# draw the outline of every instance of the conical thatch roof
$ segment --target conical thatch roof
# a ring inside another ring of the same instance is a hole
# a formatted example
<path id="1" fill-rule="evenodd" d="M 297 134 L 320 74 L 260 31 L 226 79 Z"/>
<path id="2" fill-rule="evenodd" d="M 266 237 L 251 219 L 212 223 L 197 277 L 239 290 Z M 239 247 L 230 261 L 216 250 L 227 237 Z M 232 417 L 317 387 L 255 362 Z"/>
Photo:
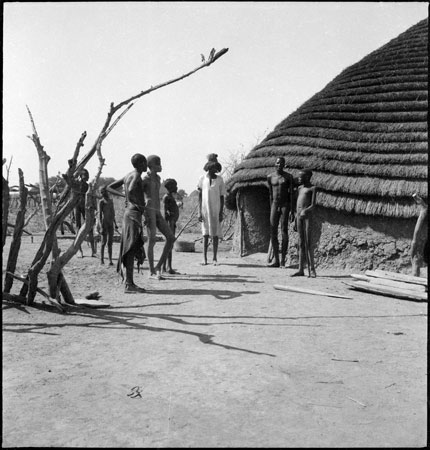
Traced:
<path id="1" fill-rule="evenodd" d="M 284 156 L 286 160 L 286 170 L 296 177 L 300 168 L 308 167 L 314 170 L 312 181 L 319 189 L 317 203 L 322 206 L 347 212 L 394 217 L 411 217 L 417 215 L 417 208 L 410 196 L 416 191 L 427 200 L 428 154 L 427 115 L 428 107 L 428 19 L 420 22 L 385 45 L 346 69 L 324 88 L 284 120 L 259 144 L 253 149 L 236 169 L 227 184 L 229 194 L 227 205 L 232 206 L 235 192 L 240 188 L 265 185 L 267 174 L 274 170 L 274 164 L 277 157 Z"/>

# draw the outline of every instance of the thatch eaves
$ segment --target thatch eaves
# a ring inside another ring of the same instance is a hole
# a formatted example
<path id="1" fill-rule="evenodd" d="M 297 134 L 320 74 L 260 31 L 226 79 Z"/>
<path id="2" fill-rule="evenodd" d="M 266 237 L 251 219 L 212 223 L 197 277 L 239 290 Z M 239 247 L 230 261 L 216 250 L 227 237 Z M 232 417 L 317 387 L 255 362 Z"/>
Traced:
<path id="1" fill-rule="evenodd" d="M 267 175 L 274 170 L 274 165 L 277 157 L 282 156 L 286 159 L 286 170 L 296 177 L 301 168 L 311 168 L 314 173 L 312 181 L 318 188 L 317 203 L 322 206 L 360 214 L 408 218 L 418 215 L 418 208 L 411 196 L 415 191 L 428 201 L 428 19 L 420 22 L 391 41 L 343 71 L 322 90 L 316 94 L 280 123 L 256 146 L 236 168 L 227 185 L 228 193 L 227 206 L 232 207 L 237 189 L 246 189 L 251 186 L 266 186 Z"/>

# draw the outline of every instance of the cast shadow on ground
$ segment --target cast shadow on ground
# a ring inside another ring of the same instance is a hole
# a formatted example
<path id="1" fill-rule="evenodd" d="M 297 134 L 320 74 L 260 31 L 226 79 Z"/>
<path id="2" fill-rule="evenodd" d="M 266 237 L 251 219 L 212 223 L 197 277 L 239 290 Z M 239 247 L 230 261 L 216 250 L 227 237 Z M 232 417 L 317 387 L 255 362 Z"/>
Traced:
<path id="1" fill-rule="evenodd" d="M 222 265 L 238 267 L 245 268 L 266 268 L 266 265 L 264 264 L 237 264 L 227 263 L 223 263 Z"/>
<path id="2" fill-rule="evenodd" d="M 239 292 L 226 290 L 214 289 L 175 289 L 175 295 L 193 295 L 198 296 L 211 295 L 219 300 L 229 300 L 240 297 L 245 294 L 247 295 L 254 294 L 260 294 L 260 291 L 243 291 Z M 162 295 L 172 295 L 172 290 L 158 290 L 146 290 L 147 293 L 153 295 L 153 294 Z"/>
<path id="3" fill-rule="evenodd" d="M 57 336 L 61 333 L 53 333 L 45 330 L 57 328 L 68 328 L 72 327 L 110 329 L 114 330 L 127 329 L 133 329 L 141 331 L 164 332 L 170 332 L 183 334 L 196 337 L 202 343 L 220 347 L 229 350 L 234 350 L 264 356 L 276 357 L 276 355 L 268 353 L 255 351 L 244 348 L 218 343 L 213 340 L 215 336 L 210 334 L 172 328 L 159 327 L 149 326 L 142 323 L 136 323 L 136 319 L 142 321 L 151 318 L 156 318 L 183 324 L 184 325 L 196 325 L 168 314 L 149 314 L 130 312 L 121 312 L 101 309 L 95 310 L 86 309 L 72 314 L 75 316 L 80 316 L 86 319 L 96 319 L 96 321 L 79 324 L 73 323 L 50 324 L 14 323 L 4 323 L 4 331 L 19 333 L 32 333 Z M 17 327 L 17 329 L 9 328 L 7 327 Z M 206 323 L 206 327 L 212 323 Z"/>
<path id="4" fill-rule="evenodd" d="M 263 281 L 249 280 L 249 278 L 257 278 L 254 276 L 226 275 L 221 275 L 199 274 L 184 274 L 186 273 L 169 276 L 168 274 L 166 277 L 167 280 L 179 280 L 194 281 L 211 281 L 227 283 L 236 283 L 234 282 L 243 283 L 263 283 Z"/>

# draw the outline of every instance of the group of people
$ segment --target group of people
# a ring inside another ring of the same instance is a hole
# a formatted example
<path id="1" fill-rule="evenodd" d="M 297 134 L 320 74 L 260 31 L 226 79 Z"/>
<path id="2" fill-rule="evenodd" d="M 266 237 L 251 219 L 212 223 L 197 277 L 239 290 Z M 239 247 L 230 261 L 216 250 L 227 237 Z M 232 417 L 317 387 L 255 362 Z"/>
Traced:
<path id="1" fill-rule="evenodd" d="M 311 237 L 312 211 L 315 205 L 316 195 L 316 187 L 311 184 L 312 171 L 308 169 L 299 170 L 297 184 L 292 175 L 284 170 L 286 160 L 282 157 L 277 157 L 275 164 L 276 170 L 268 175 L 267 182 L 269 188 L 270 206 L 270 242 L 268 267 L 285 267 L 289 241 L 289 224 L 294 222 L 293 230 L 298 233 L 299 263 L 298 271 L 290 276 L 304 276 L 306 265 L 308 269 L 309 277 L 316 277 Z M 281 251 L 279 251 L 278 229 L 280 224 L 281 235 Z"/>
<path id="2" fill-rule="evenodd" d="M 97 230 L 101 237 L 101 264 L 104 264 L 104 252 L 107 244 L 109 265 L 113 265 L 112 250 L 114 232 L 119 229 L 116 222 L 113 199 L 109 194 L 125 197 L 125 209 L 122 223 L 120 247 L 117 270 L 125 281 L 125 293 L 145 292 L 144 288 L 138 286 L 134 280 L 134 265 L 136 261 L 138 270 L 145 260 L 148 260 L 150 278 L 163 280 L 162 273 L 173 274 L 177 273 L 172 266 L 172 250 L 175 239 L 176 226 L 179 216 L 179 208 L 174 196 L 178 189 L 176 180 L 170 177 L 163 182 L 167 192 L 160 201 L 161 178 L 158 174 L 162 171 L 161 158 L 156 155 L 145 156 L 139 153 L 132 156 L 131 161 L 133 170 L 120 179 L 102 187 L 97 216 Z M 297 184 L 292 175 L 285 171 L 285 158 L 278 157 L 275 164 L 276 171 L 267 176 L 270 200 L 270 267 L 285 266 L 288 247 L 288 228 L 290 222 L 294 222 L 294 230 L 298 232 L 299 242 L 299 270 L 291 276 L 303 276 L 306 264 L 309 271 L 309 276 L 316 277 L 310 235 L 311 213 L 315 204 L 316 190 L 310 181 L 313 172 L 305 169 L 299 172 Z M 203 239 L 203 265 L 208 265 L 208 249 L 211 240 L 213 251 L 213 265 L 217 265 L 217 257 L 219 241 L 222 237 L 222 223 L 224 216 L 224 203 L 226 191 L 223 179 L 219 174 L 223 168 L 218 160 L 218 155 L 212 153 L 207 156 L 207 161 L 203 168 L 205 173 L 199 178 L 197 186 L 199 195 L 198 208 L 198 218 L 201 223 Z M 157 263 L 154 262 L 154 248 L 156 241 L 157 230 L 164 236 L 165 240 L 163 249 Z M 78 204 L 75 211 L 76 223 L 79 229 L 82 217 L 85 221 L 85 189 L 82 190 L 83 201 Z M 81 175 L 83 187 L 88 179 L 88 173 L 85 169 Z M 144 246 L 143 229 L 145 225 L 147 234 L 147 255 Z M 90 236 L 92 256 L 95 256 L 94 237 Z M 281 227 L 282 242 L 279 250 L 278 231 L 279 223 Z"/>
<path id="3" fill-rule="evenodd" d="M 162 171 L 161 158 L 156 155 L 145 156 L 138 153 L 131 158 L 133 170 L 122 178 L 109 184 L 103 191 L 107 201 L 101 200 L 99 207 L 99 222 L 102 233 L 101 261 L 103 262 L 105 235 L 113 236 L 112 226 L 108 233 L 106 224 L 112 224 L 114 215 L 112 199 L 108 200 L 108 193 L 125 197 L 125 208 L 122 225 L 120 247 L 117 270 L 125 280 L 125 293 L 137 293 L 146 291 L 134 282 L 134 264 L 136 259 L 138 270 L 147 256 L 151 279 L 163 280 L 162 272 L 173 274 L 177 273 L 172 267 L 172 250 L 175 239 L 176 224 L 179 217 L 179 208 L 174 197 L 178 187 L 175 179 L 169 178 L 163 182 L 167 192 L 160 202 L 161 177 L 157 174 Z M 198 180 L 199 202 L 199 220 L 202 224 L 204 255 L 203 264 L 207 265 L 207 254 L 210 237 L 213 243 L 213 263 L 217 265 L 217 252 L 219 239 L 222 235 L 222 227 L 225 187 L 222 177 L 216 174 L 222 170 L 216 154 L 210 154 L 204 168 L 206 173 Z M 156 265 L 154 262 L 154 250 L 157 230 L 165 236 L 164 247 Z M 147 248 L 147 255 L 145 254 L 143 232 L 145 224 L 148 239 Z M 112 264 L 112 242 L 107 240 L 110 264 Z M 123 192 L 118 191 L 122 186 Z"/>
<path id="4" fill-rule="evenodd" d="M 97 217 L 97 230 L 101 237 L 101 264 L 104 264 L 104 252 L 107 244 L 109 264 L 113 266 L 112 251 L 114 231 L 118 230 L 113 201 L 109 194 L 125 197 L 125 208 L 121 231 L 120 252 L 117 265 L 117 270 L 125 281 L 125 293 L 145 292 L 144 288 L 137 286 L 134 281 L 134 265 L 136 260 L 138 270 L 147 257 L 149 268 L 149 276 L 158 280 L 163 280 L 162 273 L 173 274 L 177 273 L 172 266 L 172 250 L 175 240 L 176 226 L 179 216 L 179 208 L 174 196 L 177 192 L 178 186 L 175 179 L 169 178 L 163 182 L 167 192 L 160 201 L 161 178 L 158 174 L 162 171 L 161 158 L 156 155 L 145 156 L 138 153 L 131 158 L 133 170 L 123 177 L 102 188 Z M 270 244 L 268 258 L 268 267 L 286 267 L 287 261 L 290 222 L 298 235 L 299 269 L 290 276 L 304 276 L 306 266 L 310 277 L 316 277 L 313 249 L 313 244 L 311 239 L 312 211 L 315 207 L 317 190 L 311 182 L 312 173 L 310 169 L 299 170 L 297 180 L 285 170 L 285 157 L 277 157 L 274 171 L 267 176 L 270 202 Z M 198 206 L 203 238 L 203 266 L 208 264 L 207 256 L 210 240 L 213 246 L 213 264 L 217 266 L 217 255 L 219 242 L 222 237 L 222 226 L 226 189 L 223 179 L 219 174 L 222 169 L 215 153 L 207 155 L 207 161 L 203 168 L 205 173 L 199 178 L 197 186 L 199 194 Z M 82 199 L 75 208 L 75 219 L 78 229 L 85 218 L 85 194 L 89 173 L 84 168 L 80 175 L 82 184 Z M 417 196 L 416 202 L 424 205 L 414 235 L 412 246 L 413 266 L 417 265 L 415 256 L 420 225 L 427 219 L 427 205 Z M 165 236 L 164 248 L 156 265 L 154 262 L 154 252 L 157 230 Z M 146 255 L 144 245 L 143 226 L 146 226 L 148 242 Z M 91 228 L 92 257 L 95 256 L 95 246 Z M 281 246 L 279 245 L 278 232 L 280 224 Z M 414 268 L 414 274 L 419 271 Z M 122 186 L 123 192 L 119 191 Z"/>

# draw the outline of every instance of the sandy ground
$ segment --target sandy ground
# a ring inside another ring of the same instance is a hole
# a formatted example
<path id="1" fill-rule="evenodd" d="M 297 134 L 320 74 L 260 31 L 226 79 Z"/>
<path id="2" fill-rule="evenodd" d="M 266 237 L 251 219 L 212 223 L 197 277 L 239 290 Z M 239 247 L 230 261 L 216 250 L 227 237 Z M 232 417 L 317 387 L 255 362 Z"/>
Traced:
<path id="1" fill-rule="evenodd" d="M 288 278 L 294 270 L 266 268 L 263 253 L 239 259 L 222 244 L 218 266 L 201 266 L 201 247 L 197 246 L 195 254 L 174 252 L 174 267 L 182 273 L 161 281 L 149 280 L 147 268 L 135 278 L 137 282 L 147 288 L 147 294 L 124 295 L 114 267 L 101 266 L 85 243 L 83 259 L 75 257 L 66 268 L 65 275 L 76 299 L 97 290 L 111 306 L 105 309 L 74 308 L 67 314 L 27 307 L 18 309 L 3 301 L 3 447 L 267 447 L 424 447 L 427 443 L 427 303 L 408 301 L 350 290 L 344 283 L 350 273 L 318 272 L 318 279 Z M 291 293 L 274 289 L 273 284 L 298 286 L 348 296 L 352 299 Z M 41 241 L 24 236 L 18 270 L 24 272 Z M 7 260 L 8 242 L 3 253 Z"/>

